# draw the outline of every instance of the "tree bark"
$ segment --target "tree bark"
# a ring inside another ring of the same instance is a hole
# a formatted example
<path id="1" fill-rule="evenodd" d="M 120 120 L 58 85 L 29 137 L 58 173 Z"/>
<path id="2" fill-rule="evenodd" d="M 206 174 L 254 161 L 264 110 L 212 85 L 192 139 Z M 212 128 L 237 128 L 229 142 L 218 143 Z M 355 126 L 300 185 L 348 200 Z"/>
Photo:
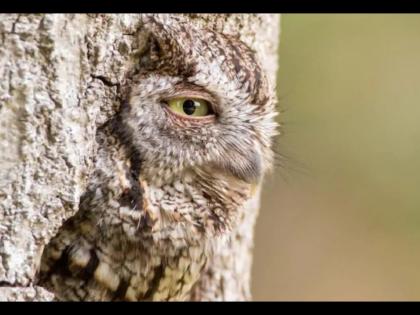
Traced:
<path id="1" fill-rule="evenodd" d="M 0 300 L 51 300 L 54 295 L 33 283 L 43 249 L 65 220 L 74 215 L 78 210 L 79 199 L 89 181 L 97 146 L 95 136 L 97 128 L 113 116 L 119 107 L 127 73 L 136 63 L 136 52 L 142 44 L 141 18 L 139 14 L 100 15 L 82 14 L 18 15 L 0 15 L 0 126 Z M 220 249 L 205 277 L 195 293 L 195 300 L 238 300 L 250 298 L 250 276 L 253 228 L 258 208 L 258 200 L 253 200 L 255 212 L 245 215 L 229 247 Z M 279 23 L 279 15 L 203 15 L 189 14 L 188 19 L 193 23 L 198 23 L 219 32 L 237 36 L 253 49 L 274 86 L 277 67 L 277 54 Z"/>

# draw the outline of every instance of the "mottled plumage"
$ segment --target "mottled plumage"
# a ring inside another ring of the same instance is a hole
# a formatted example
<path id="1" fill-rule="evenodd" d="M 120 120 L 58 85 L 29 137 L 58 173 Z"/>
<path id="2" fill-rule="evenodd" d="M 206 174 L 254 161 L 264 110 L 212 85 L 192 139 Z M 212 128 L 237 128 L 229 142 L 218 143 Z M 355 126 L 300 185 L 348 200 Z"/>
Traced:
<path id="1" fill-rule="evenodd" d="M 209 259 L 215 239 L 228 239 L 241 213 L 246 210 L 244 203 L 250 199 L 272 161 L 271 139 L 275 132 L 273 93 L 252 51 L 240 40 L 186 23 L 180 15 L 146 15 L 142 26 L 149 34 L 139 59 L 139 66 L 132 79 L 129 93 L 118 114 L 97 131 L 98 147 L 96 169 L 89 186 L 81 199 L 79 212 L 66 222 L 44 251 L 39 276 L 39 283 L 52 291 L 59 300 L 186 300 L 191 298 L 193 287 L 199 281 Z M 207 100 L 211 104 L 214 115 L 193 119 L 172 113 L 164 101 L 174 97 L 193 97 Z"/>

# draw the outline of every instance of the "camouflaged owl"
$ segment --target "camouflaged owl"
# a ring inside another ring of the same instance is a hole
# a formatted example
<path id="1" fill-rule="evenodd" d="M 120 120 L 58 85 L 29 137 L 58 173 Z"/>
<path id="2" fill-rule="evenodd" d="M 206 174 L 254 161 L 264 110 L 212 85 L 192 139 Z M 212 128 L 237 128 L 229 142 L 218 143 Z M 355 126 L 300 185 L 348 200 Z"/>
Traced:
<path id="1" fill-rule="evenodd" d="M 245 204 L 253 195 L 265 172 L 270 168 L 272 161 L 272 138 L 276 132 L 274 98 L 265 75 L 251 50 L 240 40 L 197 25 L 192 25 L 175 15 L 145 15 L 142 28 L 150 34 L 138 62 L 138 70 L 131 81 L 130 90 L 117 115 L 100 128 L 97 133 L 98 148 L 96 170 L 86 191 L 82 196 L 78 213 L 66 222 L 44 250 L 38 283 L 52 291 L 58 300 L 123 300 L 128 301 L 151 300 L 188 300 L 211 259 L 215 240 L 228 237 L 242 213 L 247 211 Z"/>

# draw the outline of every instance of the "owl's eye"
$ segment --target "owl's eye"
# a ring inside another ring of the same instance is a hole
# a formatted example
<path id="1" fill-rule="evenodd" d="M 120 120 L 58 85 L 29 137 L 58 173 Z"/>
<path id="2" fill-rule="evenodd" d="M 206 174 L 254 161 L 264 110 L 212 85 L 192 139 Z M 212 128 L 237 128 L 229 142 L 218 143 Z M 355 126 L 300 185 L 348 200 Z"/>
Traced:
<path id="1" fill-rule="evenodd" d="M 207 116 L 213 114 L 211 107 L 209 102 L 203 99 L 189 98 L 177 98 L 166 101 L 169 107 L 173 112 L 182 115 L 196 117 L 200 117 Z"/>

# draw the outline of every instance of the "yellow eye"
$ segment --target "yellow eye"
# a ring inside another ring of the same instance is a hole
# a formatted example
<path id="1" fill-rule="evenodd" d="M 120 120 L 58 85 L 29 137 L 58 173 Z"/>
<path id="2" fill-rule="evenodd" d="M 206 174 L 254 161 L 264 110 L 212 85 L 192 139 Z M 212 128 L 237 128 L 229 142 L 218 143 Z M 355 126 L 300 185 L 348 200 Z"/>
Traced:
<path id="1" fill-rule="evenodd" d="M 199 117 L 206 116 L 212 114 L 210 103 L 202 99 L 188 98 L 174 98 L 167 102 L 170 109 L 175 113 L 187 116 Z"/>

